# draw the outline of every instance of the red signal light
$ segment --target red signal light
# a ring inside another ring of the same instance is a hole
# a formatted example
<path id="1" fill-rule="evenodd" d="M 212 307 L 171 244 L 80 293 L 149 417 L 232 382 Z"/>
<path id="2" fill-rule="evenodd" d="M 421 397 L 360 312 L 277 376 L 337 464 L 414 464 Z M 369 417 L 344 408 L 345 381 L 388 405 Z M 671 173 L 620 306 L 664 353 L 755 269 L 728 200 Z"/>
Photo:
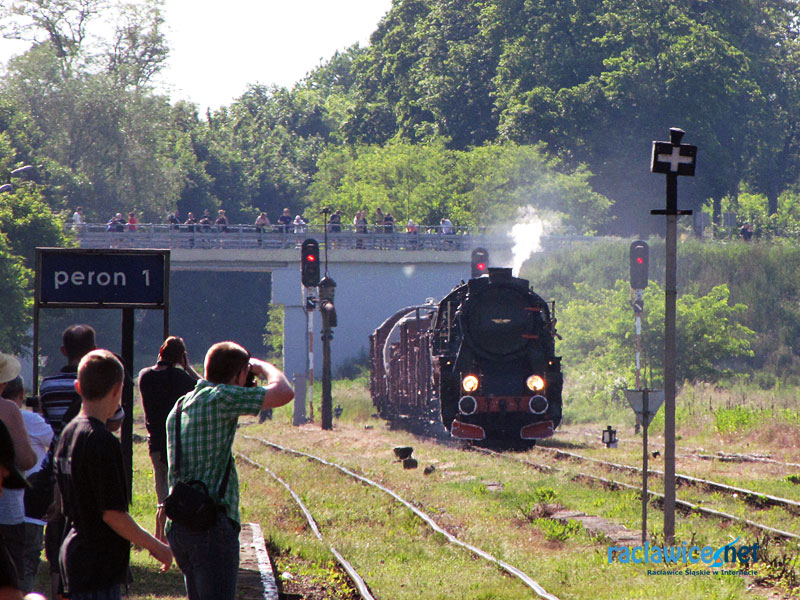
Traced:
<path id="1" fill-rule="evenodd" d="M 476 268 L 481 271 L 485 270 L 486 266 L 485 263 L 477 263 Z"/>
<path id="2" fill-rule="evenodd" d="M 649 246 L 645 241 L 638 240 L 631 243 L 630 250 L 630 277 L 631 287 L 635 290 L 643 290 L 647 288 L 648 280 Z"/>
<path id="3" fill-rule="evenodd" d="M 317 259 L 316 258 L 314 255 L 310 254 L 306 256 L 306 261 L 309 262 L 313 262 Z"/>

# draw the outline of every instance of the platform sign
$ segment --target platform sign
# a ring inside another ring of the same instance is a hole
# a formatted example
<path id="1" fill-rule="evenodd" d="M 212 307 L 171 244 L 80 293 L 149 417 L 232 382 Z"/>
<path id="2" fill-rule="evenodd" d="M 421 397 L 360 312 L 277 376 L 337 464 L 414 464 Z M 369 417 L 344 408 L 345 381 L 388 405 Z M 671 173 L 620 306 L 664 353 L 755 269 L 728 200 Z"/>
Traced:
<path id="1" fill-rule="evenodd" d="M 625 390 L 625 395 L 629 404 L 644 425 L 644 427 L 648 427 L 664 401 L 664 390 Z M 645 393 L 647 397 L 647 414 L 645 419 Z"/>
<path id="2" fill-rule="evenodd" d="M 50 248 L 37 248 L 37 302 L 40 307 L 89 307 L 110 308 L 121 307 L 144 308 L 163 308 L 166 303 L 169 261 L 169 250 L 97 250 Z"/>
<path id="3" fill-rule="evenodd" d="M 128 376 L 133 377 L 134 353 L 134 309 L 154 309 L 163 311 L 165 339 L 169 334 L 169 250 L 36 248 L 36 275 L 33 329 L 33 392 L 35 396 L 38 388 L 40 310 L 56 308 L 122 309 L 122 345 L 120 356 Z M 133 391 L 132 378 L 122 388 L 122 406 L 125 416 L 120 435 L 128 486 L 131 490 L 133 470 Z"/>

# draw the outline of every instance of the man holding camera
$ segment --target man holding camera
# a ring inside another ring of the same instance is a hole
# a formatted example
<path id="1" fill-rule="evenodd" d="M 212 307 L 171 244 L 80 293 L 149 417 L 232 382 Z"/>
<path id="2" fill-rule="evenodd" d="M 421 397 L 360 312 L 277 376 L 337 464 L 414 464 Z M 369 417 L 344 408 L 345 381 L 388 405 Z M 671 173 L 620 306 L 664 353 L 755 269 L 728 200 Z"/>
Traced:
<path id="1" fill-rule="evenodd" d="M 167 443 L 170 490 L 177 484 L 176 463 L 178 459 L 180 480 L 184 482 L 198 481 L 203 483 L 220 508 L 217 517 L 210 529 L 199 531 L 183 523 L 170 522 L 167 534 L 176 561 L 183 574 L 189 600 L 231 600 L 235 599 L 239 560 L 238 538 L 240 527 L 238 479 L 231 452 L 239 416 L 248 415 L 256 416 L 261 411 L 285 405 L 294 398 L 294 392 L 285 375 L 271 363 L 252 358 L 243 347 L 233 342 L 219 342 L 209 349 L 204 360 L 204 376 L 170 413 L 167 422 Z M 248 386 L 251 374 L 266 381 L 263 386 Z M 180 457 L 177 456 L 176 437 L 180 435 Z M 217 497 L 220 489 L 224 490 L 222 497 Z"/>

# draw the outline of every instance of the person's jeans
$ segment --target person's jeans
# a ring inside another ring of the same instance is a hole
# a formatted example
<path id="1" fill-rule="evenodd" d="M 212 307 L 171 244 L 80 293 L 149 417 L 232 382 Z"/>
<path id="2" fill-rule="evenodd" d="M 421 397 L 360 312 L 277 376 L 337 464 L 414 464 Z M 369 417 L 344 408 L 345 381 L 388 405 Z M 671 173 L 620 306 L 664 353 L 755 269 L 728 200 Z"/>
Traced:
<path id="1" fill-rule="evenodd" d="M 20 585 L 20 589 L 26 594 L 33 591 L 36 579 L 43 543 L 44 526 L 26 522 L 25 525 L 25 538 L 23 568 L 21 573 L 19 573 Z"/>
<path id="2" fill-rule="evenodd" d="M 72 592 L 70 596 L 70 600 L 121 600 L 121 589 L 120 585 L 116 585 L 102 590 L 96 590 L 88 592 Z"/>
<path id="3" fill-rule="evenodd" d="M 176 563 L 183 573 L 188 600 L 235 600 L 239 562 L 239 525 L 220 512 L 216 523 L 210 530 L 203 532 L 193 532 L 173 522 L 167 535 Z"/>

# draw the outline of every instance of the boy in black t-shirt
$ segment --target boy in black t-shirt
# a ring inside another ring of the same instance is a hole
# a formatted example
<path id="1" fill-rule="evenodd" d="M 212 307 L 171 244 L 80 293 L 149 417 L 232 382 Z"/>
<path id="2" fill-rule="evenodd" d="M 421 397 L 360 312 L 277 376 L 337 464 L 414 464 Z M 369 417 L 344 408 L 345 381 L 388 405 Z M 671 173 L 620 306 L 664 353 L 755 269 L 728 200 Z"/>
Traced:
<path id="1" fill-rule="evenodd" d="M 126 578 L 131 542 L 146 549 L 163 564 L 162 571 L 167 571 L 172 561 L 171 550 L 140 527 L 128 513 L 128 493 L 125 482 L 121 448 L 118 439 L 106 429 L 105 423 L 119 406 L 123 383 L 123 368 L 118 359 L 107 350 L 95 350 L 84 356 L 78 367 L 78 376 L 75 386 L 82 399 L 81 412 L 63 429 L 56 452 L 56 475 L 69 525 L 59 552 L 59 561 L 64 589 L 73 600 L 94 599 L 113 600 L 121 597 L 120 585 Z"/>

